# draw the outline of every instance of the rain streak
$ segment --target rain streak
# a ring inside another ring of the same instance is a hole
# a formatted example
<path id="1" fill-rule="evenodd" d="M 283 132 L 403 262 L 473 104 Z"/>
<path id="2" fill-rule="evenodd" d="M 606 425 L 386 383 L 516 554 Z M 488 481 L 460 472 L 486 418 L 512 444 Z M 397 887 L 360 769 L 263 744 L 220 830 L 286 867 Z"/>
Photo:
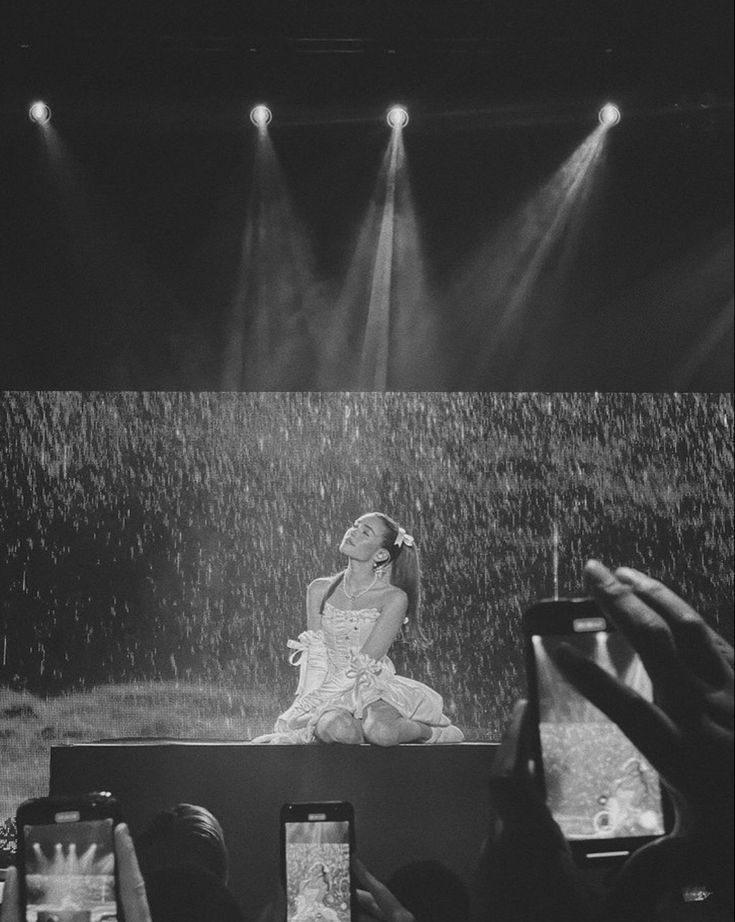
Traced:
<path id="1" fill-rule="evenodd" d="M 554 591 L 552 534 L 559 535 L 558 583 L 561 594 L 580 595 L 582 566 L 588 555 L 650 571 L 686 596 L 723 634 L 732 635 L 732 400 L 730 396 L 605 394 L 5 393 L 0 400 L 2 620 L 0 624 L 0 687 L 38 702 L 108 687 L 118 695 L 106 734 L 248 736 L 265 730 L 295 692 L 296 676 L 287 661 L 286 641 L 305 628 L 305 588 L 312 579 L 339 569 L 337 546 L 345 526 L 366 510 L 386 510 L 415 536 L 422 557 L 425 627 L 434 643 L 421 652 L 399 641 L 390 652 L 400 672 L 426 682 L 444 695 L 448 711 L 471 739 L 497 739 L 513 701 L 525 691 L 520 622 L 523 606 Z M 198 720 L 132 726 L 125 723 L 125 687 L 166 691 L 167 706 L 175 709 L 177 696 L 199 694 Z M 201 701 L 216 696 L 228 721 L 208 722 Z M 65 735 L 52 721 L 46 739 Z"/>

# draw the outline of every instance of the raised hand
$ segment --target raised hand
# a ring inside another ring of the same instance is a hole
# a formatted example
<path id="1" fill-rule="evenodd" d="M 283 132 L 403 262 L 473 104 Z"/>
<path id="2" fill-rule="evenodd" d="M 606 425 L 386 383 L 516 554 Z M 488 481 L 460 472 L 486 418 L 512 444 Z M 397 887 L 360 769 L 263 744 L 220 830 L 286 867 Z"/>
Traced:
<path id="1" fill-rule="evenodd" d="M 594 912 L 592 897 L 574 863 L 567 843 L 547 807 L 529 771 L 530 737 L 527 701 L 517 702 L 492 767 L 489 783 L 491 805 L 495 814 L 493 824 L 477 865 L 475 887 L 475 918 L 484 922 L 527 922 L 538 919 L 547 922 L 589 922 Z"/>
<path id="2" fill-rule="evenodd" d="M 360 922 L 408 922 L 415 922 L 414 916 L 400 904 L 396 898 L 385 885 L 371 874 L 359 859 L 353 857 L 352 864 L 353 872 L 361 886 L 357 893 L 358 903 L 360 907 Z"/>
<path id="3" fill-rule="evenodd" d="M 655 702 L 649 702 L 570 647 L 560 646 L 554 660 L 574 686 L 618 725 L 658 771 L 672 792 L 677 817 L 673 833 L 634 854 L 623 870 L 617 890 L 620 899 L 630 904 L 628 912 L 653 890 L 656 876 L 662 889 L 708 882 L 723 899 L 732 892 L 733 824 L 733 650 L 685 601 L 659 582 L 635 570 L 625 567 L 612 572 L 596 561 L 588 561 L 585 571 L 588 588 L 599 604 L 639 653 L 653 683 Z M 642 912 L 629 918 L 645 917 Z"/>

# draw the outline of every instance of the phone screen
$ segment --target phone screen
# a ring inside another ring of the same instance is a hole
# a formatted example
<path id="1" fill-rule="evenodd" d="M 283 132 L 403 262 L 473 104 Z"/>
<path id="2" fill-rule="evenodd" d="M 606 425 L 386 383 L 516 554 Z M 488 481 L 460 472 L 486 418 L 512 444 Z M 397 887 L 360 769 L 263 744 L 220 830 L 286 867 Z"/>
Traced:
<path id="1" fill-rule="evenodd" d="M 310 922 L 317 919 L 324 922 L 351 922 L 350 863 L 350 829 L 348 820 L 327 820 L 324 813 L 312 813 L 304 820 L 285 822 L 284 829 L 287 902 L 287 922 Z"/>
<path id="2" fill-rule="evenodd" d="M 570 644 L 648 700 L 652 700 L 652 685 L 641 661 L 621 632 L 584 629 L 577 634 L 531 634 L 539 701 L 539 733 L 548 806 L 566 838 L 570 840 L 590 840 L 662 835 L 664 831 L 664 818 L 658 774 L 618 727 L 568 683 L 550 657 L 561 642 Z"/>
<path id="3" fill-rule="evenodd" d="M 25 857 L 26 922 L 112 922 L 117 919 L 115 888 L 115 863 L 112 818 L 76 821 L 71 811 L 66 819 L 64 814 L 59 814 L 54 824 L 24 825 L 22 829 Z"/>

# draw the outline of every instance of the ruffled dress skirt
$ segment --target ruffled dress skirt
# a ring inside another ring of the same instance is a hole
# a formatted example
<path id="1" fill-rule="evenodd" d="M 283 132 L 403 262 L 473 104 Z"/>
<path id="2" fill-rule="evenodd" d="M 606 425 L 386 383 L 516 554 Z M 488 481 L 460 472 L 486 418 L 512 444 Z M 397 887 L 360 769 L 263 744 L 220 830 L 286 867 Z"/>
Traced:
<path id="1" fill-rule="evenodd" d="M 315 727 L 321 715 L 330 710 L 345 710 L 359 719 L 371 703 L 381 700 L 394 707 L 400 715 L 434 727 L 450 726 L 450 721 L 443 711 L 443 700 L 440 694 L 421 682 L 397 675 L 393 663 L 386 655 L 379 661 L 359 652 L 381 613 L 376 609 L 343 611 L 326 602 L 320 630 L 303 632 L 297 641 L 289 640 L 288 645 L 292 650 L 290 661 L 301 670 L 295 699 L 289 708 L 276 719 L 273 733 L 255 739 L 254 743 L 310 743 L 316 741 Z"/>

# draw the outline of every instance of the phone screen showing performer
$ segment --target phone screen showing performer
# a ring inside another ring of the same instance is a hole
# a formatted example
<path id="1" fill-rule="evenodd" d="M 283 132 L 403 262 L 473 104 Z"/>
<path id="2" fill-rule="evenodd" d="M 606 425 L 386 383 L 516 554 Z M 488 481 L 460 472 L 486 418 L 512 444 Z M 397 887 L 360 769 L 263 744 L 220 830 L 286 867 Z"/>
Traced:
<path id="1" fill-rule="evenodd" d="M 104 922 L 113 922 L 118 919 L 115 892 L 115 860 L 113 838 L 113 818 L 105 818 L 83 821 L 56 822 L 52 824 L 24 825 L 19 831 L 23 838 L 25 861 L 26 922 Z"/>
<path id="2" fill-rule="evenodd" d="M 526 626 L 533 670 L 532 692 L 538 720 L 538 744 L 547 804 L 566 838 L 573 843 L 593 842 L 586 857 L 607 855 L 607 845 L 614 847 L 626 840 L 635 845 L 665 832 L 665 821 L 659 776 L 646 759 L 614 723 L 570 685 L 554 663 L 553 654 L 561 643 L 570 645 L 647 700 L 652 700 L 652 684 L 643 664 L 623 634 L 613 628 L 589 600 L 562 600 L 540 603 L 527 613 Z"/>
<path id="3" fill-rule="evenodd" d="M 310 922 L 317 919 L 324 922 L 352 922 L 353 895 L 350 868 L 352 833 L 351 807 L 347 804 L 335 804 L 285 805 L 282 818 L 283 862 L 287 903 L 287 922 Z"/>

